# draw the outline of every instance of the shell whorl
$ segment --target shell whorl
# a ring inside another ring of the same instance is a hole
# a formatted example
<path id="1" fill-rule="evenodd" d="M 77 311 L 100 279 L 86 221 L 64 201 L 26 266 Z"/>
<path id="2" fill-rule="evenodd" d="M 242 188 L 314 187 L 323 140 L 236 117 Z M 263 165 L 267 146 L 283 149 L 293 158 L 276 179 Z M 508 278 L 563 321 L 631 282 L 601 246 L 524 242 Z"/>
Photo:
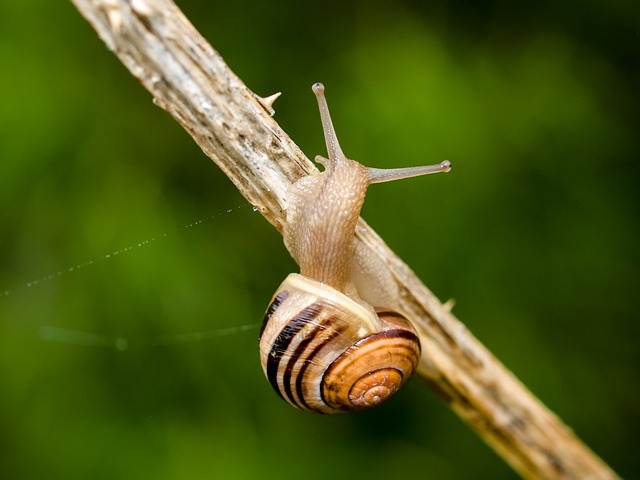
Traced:
<path id="1" fill-rule="evenodd" d="M 411 375 L 419 359 L 420 351 L 419 341 L 415 332 L 406 319 L 397 313 L 386 310 L 376 313 L 323 283 L 292 273 L 283 281 L 265 315 L 260 340 L 261 361 L 264 372 L 277 393 L 288 402 L 301 409 L 324 414 L 366 409 L 380 404 L 399 389 Z"/>

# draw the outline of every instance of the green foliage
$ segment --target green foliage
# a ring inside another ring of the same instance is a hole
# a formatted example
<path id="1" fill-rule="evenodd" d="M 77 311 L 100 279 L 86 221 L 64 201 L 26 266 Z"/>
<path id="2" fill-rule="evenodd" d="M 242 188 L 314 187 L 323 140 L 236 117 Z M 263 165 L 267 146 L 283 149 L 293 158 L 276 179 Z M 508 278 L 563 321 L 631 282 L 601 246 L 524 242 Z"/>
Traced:
<path id="1" fill-rule="evenodd" d="M 132 78 L 68 2 L 6 0 L 0 4 L 0 211 L 0 293 L 0 351 L 0 477 L 5 478 L 317 478 L 513 478 L 514 474 L 416 379 L 390 403 L 373 412 L 325 418 L 297 412 L 275 396 L 261 374 L 257 349 L 258 326 L 270 296 L 287 273 L 295 269 L 275 230 L 245 203 L 226 178 Z M 311 83 L 323 81 L 345 154 L 372 166 L 406 166 L 452 160 L 451 174 L 371 187 L 363 215 L 442 299 L 456 298 L 455 314 L 509 367 L 619 473 L 630 478 L 638 475 L 638 316 L 635 304 L 639 235 L 638 38 L 635 2 L 541 3 L 528 7 L 508 3 L 420 2 L 231 2 L 221 5 L 185 0 L 178 4 L 251 89 L 262 95 L 284 92 L 275 105 L 277 120 L 311 158 L 325 149 Z M 226 336 L 224 328 L 248 327 Z"/>

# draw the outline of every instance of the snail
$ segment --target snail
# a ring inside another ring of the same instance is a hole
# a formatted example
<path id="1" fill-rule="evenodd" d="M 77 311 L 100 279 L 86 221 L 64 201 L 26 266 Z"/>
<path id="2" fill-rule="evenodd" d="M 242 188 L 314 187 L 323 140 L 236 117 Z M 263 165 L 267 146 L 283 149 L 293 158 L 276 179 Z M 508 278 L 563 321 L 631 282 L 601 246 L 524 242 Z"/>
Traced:
<path id="1" fill-rule="evenodd" d="M 319 156 L 315 159 L 325 167 L 323 172 L 301 178 L 293 186 L 288 196 L 287 218 L 283 229 L 284 244 L 300 268 L 300 274 L 291 273 L 279 287 L 266 312 L 260 334 L 260 354 L 262 367 L 267 378 L 277 393 L 296 408 L 323 414 L 362 410 L 379 405 L 396 392 L 411 377 L 420 357 L 420 344 L 416 331 L 404 316 L 390 308 L 393 287 L 380 284 L 380 280 L 369 278 L 384 270 L 363 249 L 354 247 L 354 234 L 368 185 L 426 174 L 449 171 L 451 166 L 448 160 L 436 165 L 397 169 L 373 169 L 346 158 L 339 145 L 330 116 L 322 83 L 311 86 L 318 102 L 329 159 Z"/>

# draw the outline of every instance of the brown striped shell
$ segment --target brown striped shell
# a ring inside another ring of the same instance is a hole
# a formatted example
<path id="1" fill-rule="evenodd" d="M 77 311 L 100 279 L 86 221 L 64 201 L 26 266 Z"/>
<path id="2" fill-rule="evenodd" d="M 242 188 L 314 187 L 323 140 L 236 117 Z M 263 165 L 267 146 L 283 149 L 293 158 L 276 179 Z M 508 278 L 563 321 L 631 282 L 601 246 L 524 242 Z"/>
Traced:
<path id="1" fill-rule="evenodd" d="M 415 369 L 420 356 L 420 347 L 417 335 L 407 320 L 397 313 L 385 310 L 374 312 L 327 285 L 297 274 L 291 274 L 283 282 L 266 313 L 260 338 L 260 351 L 263 370 L 276 392 L 286 401 L 300 409 L 326 414 L 367 409 L 383 403 L 405 383 Z"/>

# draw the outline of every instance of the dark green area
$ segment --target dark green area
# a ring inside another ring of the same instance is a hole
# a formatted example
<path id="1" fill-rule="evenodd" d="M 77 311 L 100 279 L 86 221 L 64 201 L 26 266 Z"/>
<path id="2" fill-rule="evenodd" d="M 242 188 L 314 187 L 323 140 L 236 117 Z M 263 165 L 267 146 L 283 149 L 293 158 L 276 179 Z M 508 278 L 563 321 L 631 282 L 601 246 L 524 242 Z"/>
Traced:
<path id="1" fill-rule="evenodd" d="M 244 202 L 232 185 L 112 55 L 69 2 L 4 0 L 0 5 L 0 293 L 0 344 L 0 477 L 8 479 L 379 478 L 515 478 L 514 474 L 416 378 L 392 401 L 376 411 L 326 418 L 294 411 L 271 391 L 259 367 L 256 335 L 265 307 L 280 281 L 295 268 L 275 230 Z M 179 5 L 249 87 L 263 96 L 282 90 L 275 118 L 310 157 L 326 152 L 311 83 L 323 81 L 345 154 L 371 166 L 405 166 L 452 160 L 452 173 L 371 188 L 363 215 L 442 300 L 456 299 L 455 313 L 511 370 L 624 478 L 637 478 L 640 413 L 638 297 L 640 168 L 639 106 L 640 12 L 637 1 L 541 2 L 528 6 L 506 2 L 270 2 L 182 0 Z M 250 329 L 224 336 L 224 329 L 246 326 Z"/>

